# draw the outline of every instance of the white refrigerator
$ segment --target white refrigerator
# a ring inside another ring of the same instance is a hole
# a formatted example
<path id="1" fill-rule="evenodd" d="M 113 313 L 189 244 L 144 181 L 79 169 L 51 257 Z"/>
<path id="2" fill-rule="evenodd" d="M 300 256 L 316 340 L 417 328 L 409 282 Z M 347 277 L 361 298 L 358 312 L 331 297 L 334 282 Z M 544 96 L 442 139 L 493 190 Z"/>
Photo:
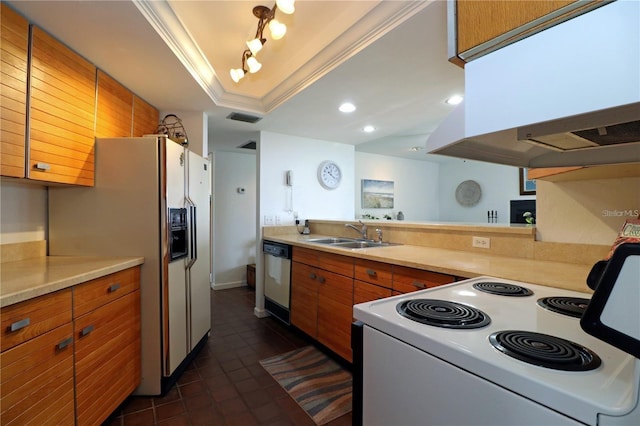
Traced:
<path id="1" fill-rule="evenodd" d="M 49 255 L 144 256 L 141 272 L 141 319 L 142 381 L 134 393 L 140 395 L 162 395 L 172 386 L 207 339 L 211 327 L 210 306 L 210 162 L 162 135 L 133 138 L 95 139 L 95 187 L 49 187 Z"/>

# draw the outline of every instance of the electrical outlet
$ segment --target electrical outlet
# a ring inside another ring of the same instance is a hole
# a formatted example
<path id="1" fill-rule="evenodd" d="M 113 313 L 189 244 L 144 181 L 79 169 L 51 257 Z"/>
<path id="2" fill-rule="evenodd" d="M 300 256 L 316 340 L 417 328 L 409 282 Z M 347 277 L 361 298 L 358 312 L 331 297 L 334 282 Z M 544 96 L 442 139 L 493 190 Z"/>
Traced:
<path id="1" fill-rule="evenodd" d="M 486 237 L 479 237 L 473 236 L 472 239 L 472 247 L 474 247 L 488 249 L 490 248 L 490 238 Z"/>
<path id="2" fill-rule="evenodd" d="M 276 225 L 280 225 L 281 223 L 281 219 L 279 215 L 276 215 L 275 218 L 275 223 Z"/>
<path id="3" fill-rule="evenodd" d="M 264 225 L 274 225 L 274 216 L 272 215 L 265 215 L 264 218 Z"/>

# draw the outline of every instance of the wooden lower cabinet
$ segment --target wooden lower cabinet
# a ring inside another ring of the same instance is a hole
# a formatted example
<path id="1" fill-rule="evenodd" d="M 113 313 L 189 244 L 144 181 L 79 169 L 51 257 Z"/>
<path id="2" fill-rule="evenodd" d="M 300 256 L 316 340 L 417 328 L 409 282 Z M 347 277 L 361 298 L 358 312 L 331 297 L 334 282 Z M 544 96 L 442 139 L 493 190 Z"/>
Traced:
<path id="1" fill-rule="evenodd" d="M 390 288 L 377 285 L 357 280 L 354 280 L 354 305 L 357 304 L 389 297 L 392 295 L 392 291 Z"/>
<path id="2" fill-rule="evenodd" d="M 434 287 L 455 282 L 456 280 L 455 276 L 407 267 L 399 266 L 394 266 L 393 277 L 393 287 L 394 292 L 405 293 Z"/>
<path id="3" fill-rule="evenodd" d="M 0 378 L 1 399 L 0 418 L 2 425 L 70 425 L 74 424 L 74 373 L 72 324 L 70 322 L 1 353 L 0 358 L 1 371 Z"/>
<path id="4" fill-rule="evenodd" d="M 317 335 L 317 340 L 348 361 L 352 362 L 351 337 L 351 330 L 353 302 L 353 278 L 326 271 L 322 271 L 319 277 L 320 284 L 318 290 Z"/>
<path id="5" fill-rule="evenodd" d="M 140 382 L 141 373 L 140 342 L 140 267 L 133 267 L 74 287 L 75 380 L 76 384 L 76 417 L 78 425 L 101 423 L 130 395 Z"/>
<path id="6" fill-rule="evenodd" d="M 291 323 L 298 328 L 349 362 L 352 361 L 350 334 L 352 319 L 353 293 L 353 260 L 349 257 L 315 251 L 294 246 L 291 281 Z"/>
<path id="7" fill-rule="evenodd" d="M 139 291 L 135 291 L 74 320 L 75 350 L 75 362 L 77 425 L 99 424 L 104 421 L 138 385 L 140 381 L 140 300 Z"/>
<path id="8" fill-rule="evenodd" d="M 139 385 L 141 372 L 140 337 L 140 267 L 137 266 L 63 290 L 5 307 L 0 312 L 2 327 L 2 351 L 0 355 L 0 425 L 70 425 L 101 424 L 133 391 Z"/>

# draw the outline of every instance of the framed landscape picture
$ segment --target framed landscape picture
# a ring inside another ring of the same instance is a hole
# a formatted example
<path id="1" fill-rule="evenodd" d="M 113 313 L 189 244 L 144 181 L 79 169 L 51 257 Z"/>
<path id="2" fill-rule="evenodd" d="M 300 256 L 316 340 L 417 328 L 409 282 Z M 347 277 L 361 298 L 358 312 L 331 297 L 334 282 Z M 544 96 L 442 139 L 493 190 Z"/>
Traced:
<path id="1" fill-rule="evenodd" d="M 361 182 L 362 187 L 361 200 L 362 208 L 394 208 L 394 181 L 386 181 L 362 179 Z"/>
<path id="2" fill-rule="evenodd" d="M 536 195 L 536 181 L 527 179 L 527 168 L 519 168 L 519 181 L 520 195 Z"/>

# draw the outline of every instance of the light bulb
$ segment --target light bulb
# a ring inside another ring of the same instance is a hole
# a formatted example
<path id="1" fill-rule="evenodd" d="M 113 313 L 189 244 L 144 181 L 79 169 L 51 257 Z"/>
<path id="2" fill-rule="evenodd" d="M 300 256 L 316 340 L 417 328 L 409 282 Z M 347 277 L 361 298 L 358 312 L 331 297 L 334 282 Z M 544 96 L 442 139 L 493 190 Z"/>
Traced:
<path id="1" fill-rule="evenodd" d="M 246 61 L 250 73 L 254 73 L 260 70 L 262 65 L 255 57 L 251 56 Z"/>
<path id="2" fill-rule="evenodd" d="M 447 104 L 452 105 L 457 105 L 462 102 L 463 98 L 462 96 L 458 95 L 453 95 L 445 101 Z"/>
<path id="3" fill-rule="evenodd" d="M 270 30 L 271 37 L 275 40 L 281 39 L 285 34 L 287 29 L 285 24 L 283 24 L 278 21 L 274 19 L 270 21 L 268 25 Z"/>
<path id="4" fill-rule="evenodd" d="M 279 10 L 283 13 L 288 14 L 292 14 L 295 10 L 295 5 L 294 7 L 295 0 L 276 0 L 276 4 L 278 9 Z"/>
<path id="5" fill-rule="evenodd" d="M 243 78 L 245 73 L 242 69 L 238 68 L 239 69 L 231 69 L 230 71 L 230 75 L 232 79 L 235 83 L 237 83 Z"/>
<path id="6" fill-rule="evenodd" d="M 256 38 L 254 39 L 246 42 L 247 47 L 248 47 L 251 52 L 251 53 L 255 55 L 257 53 L 262 49 L 263 45 L 262 41 L 260 39 Z"/>

